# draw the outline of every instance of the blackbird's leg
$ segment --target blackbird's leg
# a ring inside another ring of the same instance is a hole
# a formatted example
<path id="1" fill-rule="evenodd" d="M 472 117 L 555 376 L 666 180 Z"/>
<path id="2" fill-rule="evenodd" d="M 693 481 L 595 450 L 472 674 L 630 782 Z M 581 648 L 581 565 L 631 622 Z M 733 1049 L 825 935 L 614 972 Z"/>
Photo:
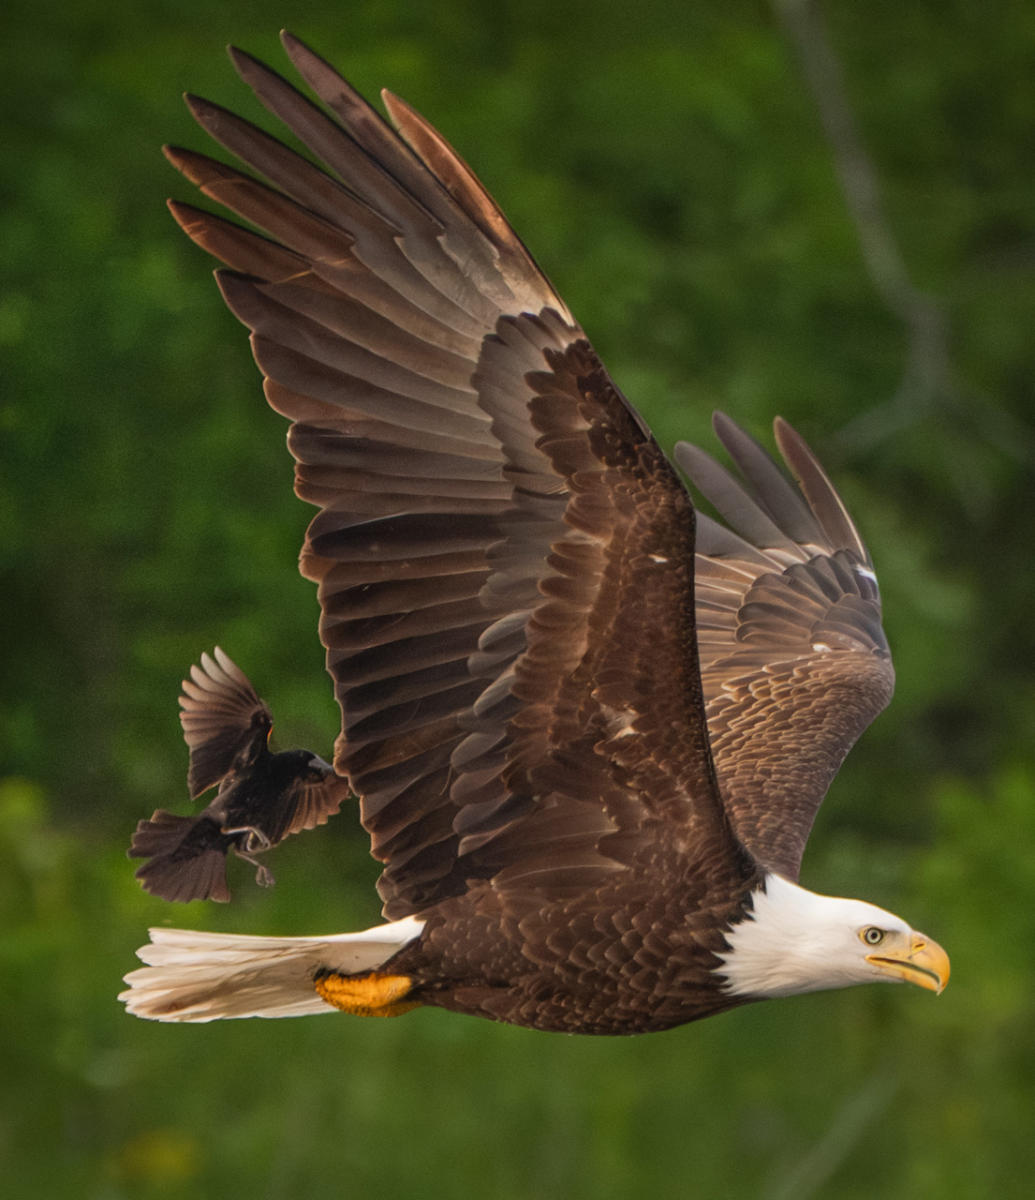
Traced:
<path id="1" fill-rule="evenodd" d="M 256 883 L 263 887 L 272 887 L 276 880 L 267 866 L 255 859 L 255 855 L 271 848 L 272 844 L 263 831 L 254 826 L 225 827 L 220 831 L 225 835 L 243 835 L 242 840 L 233 847 L 235 855 L 256 868 Z"/>

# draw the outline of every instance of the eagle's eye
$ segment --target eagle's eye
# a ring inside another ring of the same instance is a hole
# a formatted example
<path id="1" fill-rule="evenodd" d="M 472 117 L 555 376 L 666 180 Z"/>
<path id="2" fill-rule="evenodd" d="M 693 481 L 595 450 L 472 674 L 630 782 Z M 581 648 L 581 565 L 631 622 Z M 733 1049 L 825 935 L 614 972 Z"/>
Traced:
<path id="1" fill-rule="evenodd" d="M 860 934 L 861 939 L 869 946 L 878 946 L 884 939 L 885 935 L 885 931 L 876 926 L 870 926 L 863 929 Z"/>

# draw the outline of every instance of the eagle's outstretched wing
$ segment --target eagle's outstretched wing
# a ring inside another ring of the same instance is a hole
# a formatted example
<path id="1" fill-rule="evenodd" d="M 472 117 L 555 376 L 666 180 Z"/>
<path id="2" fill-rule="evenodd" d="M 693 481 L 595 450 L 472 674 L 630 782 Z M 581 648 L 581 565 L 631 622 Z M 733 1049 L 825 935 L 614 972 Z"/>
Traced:
<path id="1" fill-rule="evenodd" d="M 334 764 L 360 795 L 362 820 L 385 867 L 380 884 L 387 917 L 404 916 L 490 876 L 498 886 L 568 894 L 651 857 L 660 842 L 749 874 L 722 809 L 708 750 L 694 636 L 692 506 L 681 482 L 632 408 L 617 391 L 582 332 L 476 179 L 433 129 L 399 100 L 385 96 L 390 115 L 413 152 L 330 67 L 295 39 L 284 36 L 289 56 L 337 122 L 258 61 L 234 50 L 234 65 L 263 101 L 326 166 L 319 167 L 220 107 L 189 97 L 192 113 L 213 137 L 269 181 L 269 186 L 198 153 L 169 149 L 169 158 L 204 191 L 275 241 L 180 203 L 171 208 L 188 234 L 232 268 L 217 275 L 230 309 L 248 326 L 270 404 L 290 418 L 297 494 L 319 507 L 303 548 L 302 570 L 319 584 L 321 632 L 344 721 Z"/>
<path id="2" fill-rule="evenodd" d="M 751 438 L 721 413 L 715 420 L 716 432 L 741 472 L 739 481 L 698 448 L 682 443 L 674 451 L 677 462 L 730 528 L 699 514 L 696 568 L 697 632 L 710 742 L 726 804 L 738 836 L 761 863 L 796 880 L 802 855 L 817 810 L 839 766 L 857 738 L 891 699 L 895 676 L 881 623 L 880 595 L 871 559 L 836 491 L 801 437 L 782 420 L 775 422 L 776 444 L 799 485 L 794 488 L 767 453 Z"/>

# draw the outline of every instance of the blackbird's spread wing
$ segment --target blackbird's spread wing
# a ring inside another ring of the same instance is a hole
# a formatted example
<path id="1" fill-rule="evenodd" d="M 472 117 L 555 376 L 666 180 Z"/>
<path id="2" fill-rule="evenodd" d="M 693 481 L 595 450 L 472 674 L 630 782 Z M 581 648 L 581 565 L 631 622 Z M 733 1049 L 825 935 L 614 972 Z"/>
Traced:
<path id="1" fill-rule="evenodd" d="M 830 783 L 851 746 L 891 698 L 895 676 L 881 623 L 880 597 L 872 562 L 843 504 L 809 448 L 785 422 L 775 422 L 776 444 L 799 485 L 795 489 L 765 451 L 721 413 L 715 420 L 716 432 L 741 472 L 737 480 L 700 449 L 682 443 L 675 450 L 676 461 L 729 525 L 729 529 L 699 513 L 696 568 L 697 631 L 710 742 L 727 808 L 740 839 L 761 863 L 796 880 L 802 855 L 816 813 Z"/>
<path id="2" fill-rule="evenodd" d="M 200 664 L 192 665 L 189 679 L 183 681 L 179 699 L 181 724 L 189 752 L 188 785 L 191 797 L 195 798 L 219 783 L 234 769 L 241 769 L 251 763 L 265 744 L 272 726 L 271 714 L 241 669 L 217 646 L 213 656 L 202 654 Z"/>
<path id="3" fill-rule="evenodd" d="M 360 796 L 362 820 L 385 867 L 380 884 L 387 917 L 398 918 L 492 876 L 497 886 L 567 894 L 651 855 L 660 839 L 689 853 L 734 849 L 708 753 L 693 630 L 693 512 L 686 492 L 642 423 L 614 387 L 578 326 L 469 169 L 418 115 L 389 94 L 385 104 L 406 145 L 327 64 L 286 34 L 291 60 L 336 120 L 255 59 L 233 50 L 234 65 L 263 101 L 324 165 L 316 166 L 229 112 L 193 97 L 187 102 L 203 128 L 268 181 L 268 185 L 192 151 L 168 150 L 169 158 L 207 194 L 268 234 L 270 239 L 183 204 L 171 205 L 187 234 L 233 269 L 217 273 L 227 304 L 249 328 L 270 404 L 290 418 L 297 494 L 319 507 L 303 547 L 302 571 L 320 584 L 321 634 L 344 721 L 334 763 Z"/>
<path id="4" fill-rule="evenodd" d="M 289 819 L 281 836 L 285 837 L 326 824 L 330 817 L 335 815 L 350 794 L 348 780 L 341 778 L 331 768 L 322 779 L 300 782 L 293 798 Z"/>

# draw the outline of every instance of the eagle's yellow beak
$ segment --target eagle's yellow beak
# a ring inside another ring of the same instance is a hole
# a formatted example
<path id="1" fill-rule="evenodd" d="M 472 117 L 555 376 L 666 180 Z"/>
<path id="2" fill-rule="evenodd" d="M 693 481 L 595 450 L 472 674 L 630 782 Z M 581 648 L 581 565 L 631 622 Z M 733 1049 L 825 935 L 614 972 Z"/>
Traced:
<path id="1" fill-rule="evenodd" d="M 947 953 L 936 942 L 922 934 L 913 932 L 909 937 L 908 950 L 904 949 L 900 952 L 890 949 L 881 954 L 866 955 L 866 960 L 880 970 L 884 975 L 913 984 L 940 994 L 948 983 L 950 975 L 950 963 Z"/>

